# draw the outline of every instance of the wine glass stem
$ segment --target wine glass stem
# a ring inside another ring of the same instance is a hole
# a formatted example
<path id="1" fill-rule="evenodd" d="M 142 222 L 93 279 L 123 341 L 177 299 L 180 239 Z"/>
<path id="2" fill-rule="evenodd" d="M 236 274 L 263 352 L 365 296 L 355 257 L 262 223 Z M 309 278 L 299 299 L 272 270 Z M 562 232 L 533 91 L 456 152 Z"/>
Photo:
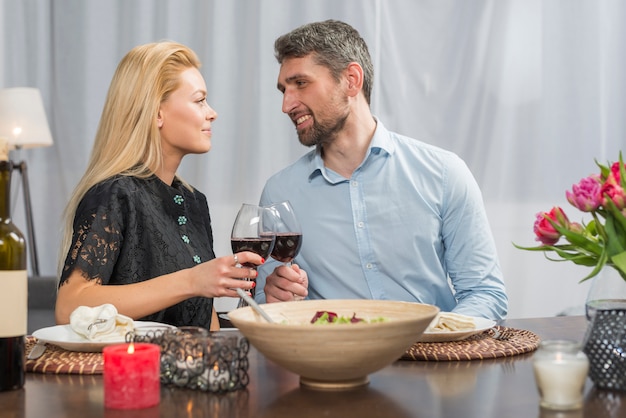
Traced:
<path id="1" fill-rule="evenodd" d="M 246 307 L 250 305 L 244 300 L 244 299 L 240 298 L 238 303 L 237 308 Z M 254 299 L 256 286 L 252 288 L 248 290 L 248 291 L 253 299 Z M 249 281 L 253 281 L 256 285 L 256 278 L 252 278 L 248 277 L 241 280 Z M 252 269 L 255 270 L 256 272 L 256 269 Z"/>

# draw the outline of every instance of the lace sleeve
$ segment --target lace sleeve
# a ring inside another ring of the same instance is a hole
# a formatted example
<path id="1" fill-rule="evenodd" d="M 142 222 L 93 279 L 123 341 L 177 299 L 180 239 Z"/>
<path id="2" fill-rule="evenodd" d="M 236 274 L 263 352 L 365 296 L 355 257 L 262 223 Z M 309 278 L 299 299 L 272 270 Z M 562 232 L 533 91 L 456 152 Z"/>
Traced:
<path id="1" fill-rule="evenodd" d="M 124 214 L 129 212 L 122 207 L 123 199 L 112 189 L 99 186 L 87 192 L 76 212 L 73 229 L 74 229 L 71 246 L 65 261 L 61 277 L 62 284 L 76 267 L 80 269 L 87 280 L 97 280 L 103 284 L 107 284 L 111 276 L 123 242 L 123 234 L 122 227 L 125 223 Z"/>

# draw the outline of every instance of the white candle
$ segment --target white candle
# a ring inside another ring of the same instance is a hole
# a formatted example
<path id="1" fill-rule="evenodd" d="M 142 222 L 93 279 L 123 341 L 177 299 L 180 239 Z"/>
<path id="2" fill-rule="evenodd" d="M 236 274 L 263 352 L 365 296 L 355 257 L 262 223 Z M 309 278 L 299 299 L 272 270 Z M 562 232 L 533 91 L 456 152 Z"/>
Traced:
<path id="1" fill-rule="evenodd" d="M 546 341 L 541 343 L 533 358 L 533 367 L 537 385 L 541 399 L 540 404 L 543 408 L 564 410 L 581 408 L 583 404 L 583 391 L 589 367 L 587 356 L 580 350 L 580 345 L 572 341 Z"/>
<path id="2" fill-rule="evenodd" d="M 235 344 L 237 340 L 213 334 L 212 336 L 206 329 L 196 327 L 182 327 L 178 329 L 182 332 L 178 337 L 178 343 L 180 346 L 184 359 L 179 358 L 176 362 L 176 367 L 178 372 L 189 372 L 189 380 L 185 383 L 188 387 L 199 388 L 203 390 L 218 391 L 230 390 L 230 380 L 231 376 L 228 367 L 220 368 L 220 363 L 216 360 L 211 364 L 207 364 L 213 358 L 212 351 L 215 350 L 217 354 L 222 350 L 225 343 L 231 351 L 231 345 Z"/>
<path id="3" fill-rule="evenodd" d="M 212 367 L 208 367 L 205 372 L 205 378 L 208 377 L 208 380 L 211 385 L 217 383 L 221 386 L 222 385 L 226 385 L 223 387 L 228 388 L 228 383 L 230 379 L 230 372 L 226 369 L 220 371 L 219 365 L 216 361 Z"/>

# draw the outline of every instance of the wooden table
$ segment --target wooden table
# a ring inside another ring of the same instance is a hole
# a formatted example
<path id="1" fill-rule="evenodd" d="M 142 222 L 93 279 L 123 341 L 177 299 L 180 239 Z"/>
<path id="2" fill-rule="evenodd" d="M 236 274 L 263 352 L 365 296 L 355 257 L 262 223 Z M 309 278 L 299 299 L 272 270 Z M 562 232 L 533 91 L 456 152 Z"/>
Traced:
<path id="1" fill-rule="evenodd" d="M 402 417 L 527 418 L 626 417 L 626 393 L 597 391 L 588 379 L 586 386 L 586 402 L 583 410 L 566 413 L 541 410 L 531 365 L 532 353 L 502 359 L 446 362 L 400 361 L 370 376 L 370 385 L 357 390 L 344 392 L 319 392 L 300 388 L 298 377 L 267 360 L 252 347 L 249 354 L 250 366 L 250 383 L 246 390 L 220 395 L 163 386 L 161 404 L 153 408 L 131 411 L 104 409 L 102 376 L 57 375 L 29 373 L 24 390 L 0 393 L 0 417 L 49 417 L 105 417 L 109 418 L 128 417 L 273 417 L 360 417 Z M 586 318 L 577 316 L 530 319 L 508 320 L 502 325 L 534 331 L 543 339 L 567 338 L 581 341 L 586 327 Z"/>

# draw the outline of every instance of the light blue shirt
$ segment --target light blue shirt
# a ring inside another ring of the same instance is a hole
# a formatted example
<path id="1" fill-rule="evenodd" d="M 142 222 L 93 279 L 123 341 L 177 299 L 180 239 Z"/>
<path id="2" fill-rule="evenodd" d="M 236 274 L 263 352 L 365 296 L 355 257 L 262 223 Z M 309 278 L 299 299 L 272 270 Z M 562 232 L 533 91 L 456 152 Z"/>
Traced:
<path id="1" fill-rule="evenodd" d="M 506 315 L 508 302 L 494 242 L 478 185 L 465 163 L 453 153 L 389 131 L 378 120 L 376 130 L 364 160 L 348 180 L 325 167 L 318 148 L 269 178 L 261 196 L 261 205 L 289 200 L 301 224 L 303 235 L 301 251 L 294 261 L 309 274 L 309 299 L 379 299 L 418 302 L 437 305 L 442 310 L 499 320 Z M 265 303 L 264 285 L 266 276 L 279 264 L 272 259 L 259 269 L 256 300 Z"/>

